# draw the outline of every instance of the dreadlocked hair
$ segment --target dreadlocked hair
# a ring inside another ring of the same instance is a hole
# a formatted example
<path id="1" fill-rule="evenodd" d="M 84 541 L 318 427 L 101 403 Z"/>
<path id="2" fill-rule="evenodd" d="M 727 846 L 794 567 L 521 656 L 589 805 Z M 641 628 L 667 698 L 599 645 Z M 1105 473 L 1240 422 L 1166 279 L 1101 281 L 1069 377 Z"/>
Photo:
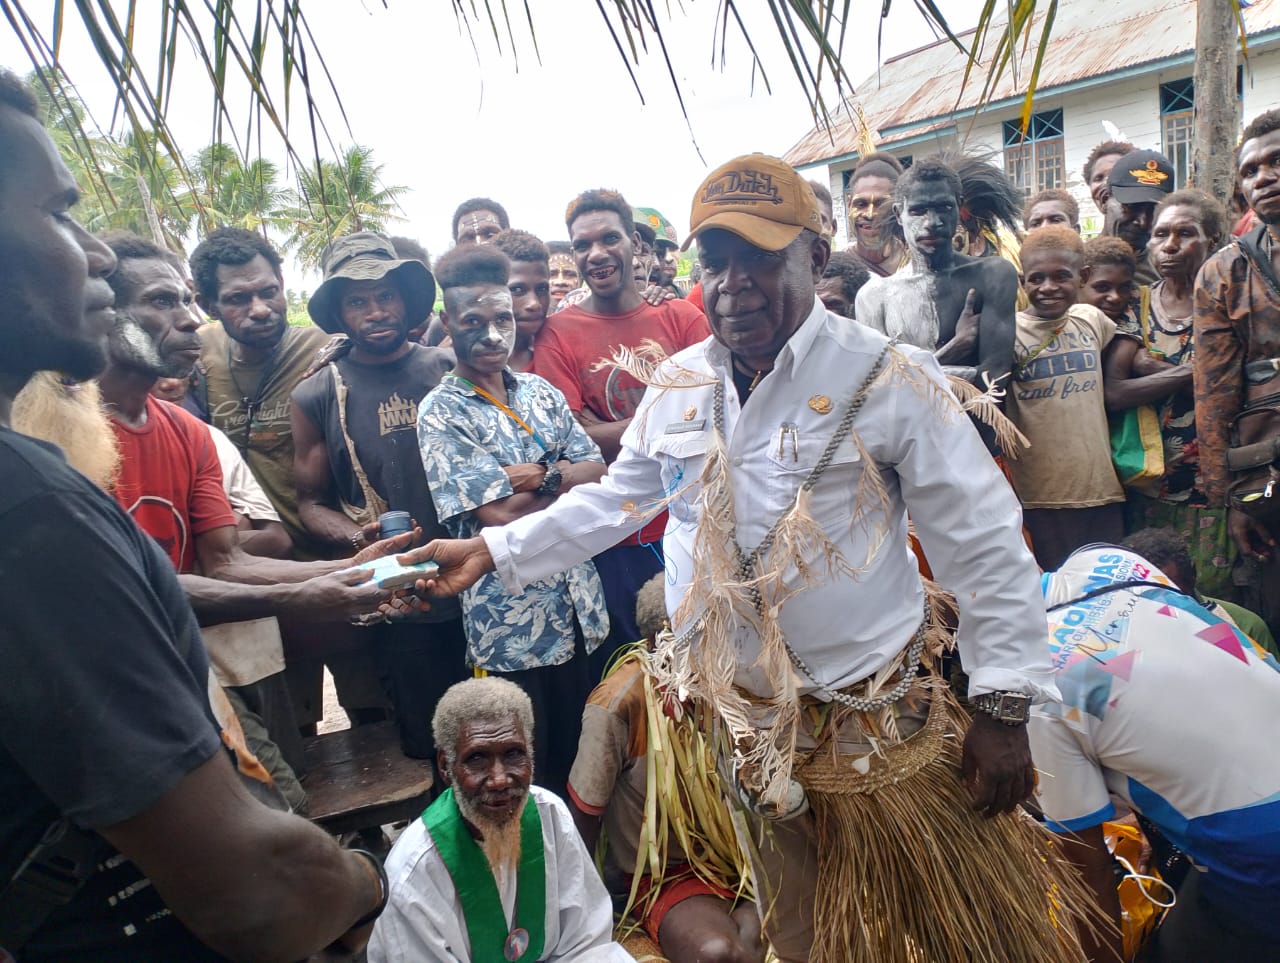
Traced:
<path id="1" fill-rule="evenodd" d="M 945 151 L 938 157 L 956 172 L 961 182 L 962 219 L 969 228 L 975 225 L 980 229 L 994 230 L 1001 225 L 1016 236 L 1024 199 L 1022 192 L 1016 187 L 1002 168 L 993 162 L 995 152 L 987 150 L 975 151 Z"/>

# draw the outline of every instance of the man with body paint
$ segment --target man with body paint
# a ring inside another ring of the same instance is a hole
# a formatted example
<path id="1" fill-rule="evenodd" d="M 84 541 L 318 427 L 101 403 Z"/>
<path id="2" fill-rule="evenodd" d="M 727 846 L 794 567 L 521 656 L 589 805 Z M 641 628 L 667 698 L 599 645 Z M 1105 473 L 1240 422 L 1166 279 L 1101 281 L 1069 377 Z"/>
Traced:
<path id="1" fill-rule="evenodd" d="M 463 201 L 454 212 L 452 223 L 452 233 L 456 245 L 489 243 L 502 231 L 510 227 L 509 216 L 502 205 L 488 198 L 478 197 Z"/>
<path id="2" fill-rule="evenodd" d="M 421 402 L 417 434 L 426 478 L 440 520 L 454 537 L 471 537 L 487 526 L 498 525 L 540 510 L 577 485 L 598 480 L 606 470 L 599 449 L 573 415 L 563 395 L 541 377 L 509 368 L 517 330 L 509 284 L 512 263 L 496 246 L 464 245 L 455 248 L 438 261 L 435 274 L 444 296 L 443 316 L 458 361 L 455 369 Z M 583 707 L 593 685 L 586 657 L 607 637 L 609 624 L 602 587 L 594 565 L 589 560 L 531 584 L 520 594 L 509 594 L 496 574 L 484 578 L 462 595 L 470 664 L 518 682 L 531 697 L 539 731 L 537 768 L 546 787 L 564 795 L 579 735 Z"/>
<path id="3" fill-rule="evenodd" d="M 941 365 L 967 369 L 962 372 L 981 388 L 1007 381 L 1012 364 L 1018 278 L 1016 269 L 1002 258 L 970 256 L 956 252 L 951 242 L 958 224 L 961 201 L 961 185 L 958 175 L 939 159 L 926 158 L 903 173 L 895 186 L 893 210 L 901 225 L 912 263 L 889 278 L 874 278 L 858 292 L 855 315 L 859 321 L 884 334 L 933 352 Z M 976 327 L 959 323 L 965 314 L 980 314 Z"/>

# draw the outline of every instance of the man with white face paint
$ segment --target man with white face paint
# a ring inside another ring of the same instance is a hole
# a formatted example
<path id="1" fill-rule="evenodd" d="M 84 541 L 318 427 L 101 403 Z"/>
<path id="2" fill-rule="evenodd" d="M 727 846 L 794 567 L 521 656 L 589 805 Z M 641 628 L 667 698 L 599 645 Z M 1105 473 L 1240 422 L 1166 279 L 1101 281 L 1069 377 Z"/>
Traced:
<path id="1" fill-rule="evenodd" d="M 538 375 L 511 371 L 508 364 L 516 333 L 507 256 L 492 246 L 468 245 L 456 247 L 437 262 L 435 275 L 444 297 L 443 319 L 457 358 L 456 368 L 421 402 L 417 435 L 427 479 L 440 522 L 456 537 L 471 537 L 487 526 L 499 525 L 544 508 L 574 486 L 602 478 L 605 468 L 599 448 L 575 418 L 563 394 Z M 497 576 L 483 578 L 462 596 L 470 664 L 518 682 L 530 694 L 540 738 L 534 751 L 541 784 L 563 795 L 577 744 L 582 710 L 592 686 L 585 657 L 605 639 L 609 625 L 600 578 L 591 562 L 584 562 L 556 575 L 531 583 L 521 595 L 508 593 Z"/>

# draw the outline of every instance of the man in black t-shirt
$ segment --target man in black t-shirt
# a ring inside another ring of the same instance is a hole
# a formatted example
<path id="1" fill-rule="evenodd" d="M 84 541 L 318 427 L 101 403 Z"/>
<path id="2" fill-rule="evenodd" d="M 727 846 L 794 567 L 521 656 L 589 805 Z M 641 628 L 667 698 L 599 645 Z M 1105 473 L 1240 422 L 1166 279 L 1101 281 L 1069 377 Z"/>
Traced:
<path id="1" fill-rule="evenodd" d="M 455 364 L 452 352 L 411 342 L 407 334 L 428 316 L 435 299 L 435 283 L 427 266 L 415 259 L 399 259 L 389 238 L 366 231 L 335 240 L 324 253 L 324 280 L 307 305 L 315 325 L 330 334 L 346 334 L 347 341 L 326 366 L 302 382 L 293 393 L 292 430 L 295 446 L 295 476 L 301 521 L 315 540 L 338 550 L 376 538 L 377 517 L 387 511 L 408 511 L 429 539 L 447 536 L 438 521 L 421 462 L 416 429 L 419 402 Z M 373 649 L 398 721 L 403 752 L 413 758 L 435 758 L 430 718 L 435 704 L 449 686 L 466 677 L 465 638 L 458 601 L 449 598 L 407 621 L 373 627 Z"/>
<path id="2" fill-rule="evenodd" d="M 193 614 L 168 560 L 111 499 L 68 466 L 57 449 L 13 432 L 8 425 L 13 397 L 37 370 L 57 370 L 82 381 L 102 371 L 115 298 L 106 280 L 116 264 L 112 251 L 78 226 L 68 212 L 79 193 L 53 142 L 40 125 L 34 99 L 18 76 L 0 69 L 0 348 L 0 575 L 5 601 L 0 607 L 0 900 L 0 958 L 71 961 L 196 961 L 226 957 L 301 959 L 336 943 L 346 952 L 362 946 L 369 928 L 353 925 L 375 915 L 386 888 L 371 857 L 343 851 L 325 833 L 299 817 L 269 809 L 246 793 L 224 749 L 207 700 L 208 663 Z M 71 872 L 54 856 L 73 855 L 82 871 Z M 54 840 L 55 827 L 77 846 Z"/>

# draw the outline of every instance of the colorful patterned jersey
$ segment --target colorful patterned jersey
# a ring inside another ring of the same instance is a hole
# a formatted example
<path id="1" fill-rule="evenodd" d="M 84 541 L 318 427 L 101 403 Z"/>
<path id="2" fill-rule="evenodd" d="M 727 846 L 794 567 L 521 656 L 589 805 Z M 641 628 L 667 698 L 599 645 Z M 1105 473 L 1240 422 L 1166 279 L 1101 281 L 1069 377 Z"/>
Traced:
<path id="1" fill-rule="evenodd" d="M 1029 728 L 1033 755 L 1040 774 L 1037 795 L 1051 828 L 1064 833 L 1090 828 L 1115 815 L 1115 798 L 1146 816 L 1204 872 L 1201 892 L 1219 906 L 1280 929 L 1280 743 L 1274 737 L 1274 721 L 1280 705 L 1280 664 L 1231 625 L 1208 612 L 1137 555 L 1112 546 L 1090 546 L 1075 553 L 1058 572 L 1044 575 L 1050 646 L 1062 702 L 1034 707 Z"/>

